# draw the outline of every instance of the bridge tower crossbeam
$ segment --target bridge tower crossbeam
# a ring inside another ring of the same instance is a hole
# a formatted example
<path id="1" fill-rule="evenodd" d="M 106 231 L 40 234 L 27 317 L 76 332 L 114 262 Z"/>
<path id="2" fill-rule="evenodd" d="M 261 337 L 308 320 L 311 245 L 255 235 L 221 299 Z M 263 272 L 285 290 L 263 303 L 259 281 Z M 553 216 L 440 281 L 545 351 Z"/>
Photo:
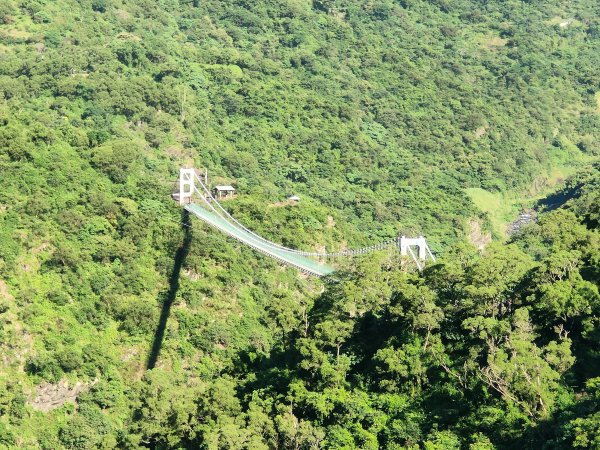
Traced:
<path id="1" fill-rule="evenodd" d="M 401 256 L 406 256 L 410 255 L 415 261 L 420 268 L 420 265 L 417 260 L 417 258 L 422 261 L 426 260 L 428 256 L 435 262 L 435 258 L 428 246 L 425 237 L 421 236 L 414 238 L 408 238 L 405 236 L 400 236 L 399 242 L 400 252 Z M 419 249 L 416 257 L 411 249 L 416 246 Z"/>

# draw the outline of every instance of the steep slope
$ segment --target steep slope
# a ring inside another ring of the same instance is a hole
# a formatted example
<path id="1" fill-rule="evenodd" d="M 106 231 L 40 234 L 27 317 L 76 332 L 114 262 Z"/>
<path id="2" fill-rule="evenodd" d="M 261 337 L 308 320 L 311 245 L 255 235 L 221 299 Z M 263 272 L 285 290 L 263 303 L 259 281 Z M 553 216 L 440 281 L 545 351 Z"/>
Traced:
<path id="1" fill-rule="evenodd" d="M 323 286 L 232 243 L 192 220 L 170 200 L 172 184 L 181 165 L 208 166 L 210 175 L 235 183 L 240 197 L 227 205 L 250 228 L 288 246 L 310 249 L 363 245 L 402 233 L 426 233 L 435 252 L 448 255 L 464 238 L 470 219 L 486 220 L 464 191 L 469 188 L 517 193 L 542 180 L 552 167 L 599 157 L 598 65 L 600 14 L 596 1 L 530 3 L 490 1 L 304 1 L 258 2 L 147 0 L 4 0 L 0 5 L 0 321 L 0 447 L 82 448 L 219 445 L 227 447 L 291 445 L 302 437 L 308 445 L 321 442 L 324 426 L 307 413 L 300 423 L 286 408 L 284 389 L 260 397 L 260 365 L 313 330 L 312 308 Z M 65 393 L 46 414 L 35 409 L 40 392 Z M 273 206 L 293 193 L 303 197 L 298 205 Z M 333 342 L 346 331 L 321 329 Z M 257 376 L 256 401 L 248 402 L 249 390 Z M 284 374 L 268 383 L 289 387 Z M 598 214 L 577 211 L 592 225 Z M 78 407 L 67 401 L 76 385 Z M 210 412 L 213 404 L 221 404 L 227 413 Z M 395 267 L 395 258 L 388 258 L 382 267 Z M 430 430 L 431 421 L 423 421 L 418 430 Z"/>

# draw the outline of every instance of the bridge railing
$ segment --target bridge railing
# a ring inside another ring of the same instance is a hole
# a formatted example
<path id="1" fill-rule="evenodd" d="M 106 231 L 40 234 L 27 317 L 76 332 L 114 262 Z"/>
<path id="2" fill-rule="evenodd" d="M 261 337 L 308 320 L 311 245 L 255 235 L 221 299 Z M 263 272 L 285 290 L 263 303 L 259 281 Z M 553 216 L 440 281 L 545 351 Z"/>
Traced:
<path id="1" fill-rule="evenodd" d="M 251 234 L 264 242 L 281 250 L 305 256 L 331 258 L 338 257 L 347 257 L 382 250 L 393 245 L 396 246 L 399 244 L 399 238 L 394 238 L 375 245 L 357 249 L 344 250 L 337 252 L 311 252 L 303 251 L 287 247 L 273 242 L 255 233 L 246 227 L 236 219 L 220 204 L 200 178 L 196 177 L 196 181 L 200 184 L 204 192 L 205 197 L 196 189 L 200 195 L 211 200 L 222 213 L 220 216 L 230 220 L 245 231 Z M 215 208 L 209 204 L 209 205 L 214 212 Z"/>
<path id="2" fill-rule="evenodd" d="M 191 199 L 193 192 L 197 193 L 209 210 L 234 227 L 246 233 L 269 248 L 282 252 L 300 256 L 325 258 L 348 257 L 383 250 L 392 246 L 396 247 L 400 250 L 402 255 L 410 255 L 421 271 L 422 265 L 419 260 L 424 261 L 428 256 L 435 262 L 435 258 L 422 235 L 417 238 L 408 238 L 401 236 L 370 246 L 356 249 L 343 250 L 336 252 L 309 252 L 286 247 L 271 241 L 259 235 L 246 227 L 231 215 L 212 194 L 206 183 L 207 177 L 206 171 L 201 177 L 194 169 L 181 169 L 180 174 L 180 194 L 178 200 L 182 204 Z M 412 246 L 419 247 L 418 257 L 414 253 Z M 274 255 L 275 258 L 280 258 Z"/>

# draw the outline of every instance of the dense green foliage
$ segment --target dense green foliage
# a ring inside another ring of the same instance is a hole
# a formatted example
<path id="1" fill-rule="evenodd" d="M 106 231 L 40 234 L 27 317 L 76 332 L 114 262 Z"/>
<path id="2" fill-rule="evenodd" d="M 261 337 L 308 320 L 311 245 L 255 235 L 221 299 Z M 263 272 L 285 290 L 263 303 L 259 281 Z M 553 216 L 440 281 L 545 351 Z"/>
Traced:
<path id="1" fill-rule="evenodd" d="M 600 182 L 597 165 L 581 172 L 545 202 L 549 211 L 507 243 L 493 242 L 482 253 L 467 243 L 472 223 L 490 226 L 465 192 L 466 187 L 501 192 L 543 192 L 554 168 L 593 161 L 600 155 L 600 8 L 592 0 L 528 2 L 459 0 L 282 1 L 116 0 L 5 0 L 0 3 L 0 413 L 0 448 L 387 448 L 563 448 L 600 446 L 599 222 Z M 168 197 L 180 165 L 208 166 L 211 180 L 235 183 L 240 196 L 227 205 L 245 224 L 283 244 L 306 249 L 361 245 L 402 233 L 425 233 L 441 259 L 421 274 L 411 273 L 395 254 L 381 254 L 347 265 L 328 284 L 305 278 L 228 241 L 182 214 Z M 280 202 L 293 193 L 303 197 L 297 206 Z M 81 388 L 76 404 L 66 401 L 72 388 Z"/>

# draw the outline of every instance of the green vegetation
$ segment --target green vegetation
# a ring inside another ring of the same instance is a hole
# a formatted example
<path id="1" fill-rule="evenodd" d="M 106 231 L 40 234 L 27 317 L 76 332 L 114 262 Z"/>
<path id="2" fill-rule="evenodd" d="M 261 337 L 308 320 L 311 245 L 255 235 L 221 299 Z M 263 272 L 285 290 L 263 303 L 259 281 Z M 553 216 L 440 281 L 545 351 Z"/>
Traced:
<path id="1" fill-rule="evenodd" d="M 558 166 L 554 167 L 548 174 L 540 174 L 533 182 L 527 190 L 502 192 L 498 191 L 490 191 L 480 188 L 468 188 L 464 190 L 478 209 L 486 213 L 487 218 L 495 235 L 501 238 L 507 238 L 507 225 L 514 220 L 520 211 L 531 209 L 548 196 L 552 195 L 557 186 L 563 184 L 566 178 L 573 175 L 577 172 L 577 166 Z M 593 161 L 593 158 L 582 158 L 581 163 Z"/>
<path id="2" fill-rule="evenodd" d="M 599 274 L 600 179 L 596 162 L 600 154 L 600 66 L 600 6 L 591 0 L 529 2 L 417 0 L 236 2 L 209 0 L 3 0 L 0 11 L 0 448 L 426 448 L 563 448 L 600 446 Z M 179 166 L 208 166 L 210 178 L 235 183 L 240 196 L 226 205 L 248 227 L 284 245 L 308 249 L 366 245 L 401 233 L 425 233 L 440 261 L 419 275 L 404 268 L 396 255 L 385 253 L 343 264 L 332 283 L 308 279 L 229 241 L 183 214 L 169 197 Z M 475 221 L 490 230 L 509 220 L 513 200 L 522 204 L 546 194 L 556 170 L 577 174 L 540 203 L 548 211 L 508 243 L 494 242 L 480 253 L 467 243 L 468 222 Z M 297 206 L 281 202 L 293 193 L 303 198 Z"/>

